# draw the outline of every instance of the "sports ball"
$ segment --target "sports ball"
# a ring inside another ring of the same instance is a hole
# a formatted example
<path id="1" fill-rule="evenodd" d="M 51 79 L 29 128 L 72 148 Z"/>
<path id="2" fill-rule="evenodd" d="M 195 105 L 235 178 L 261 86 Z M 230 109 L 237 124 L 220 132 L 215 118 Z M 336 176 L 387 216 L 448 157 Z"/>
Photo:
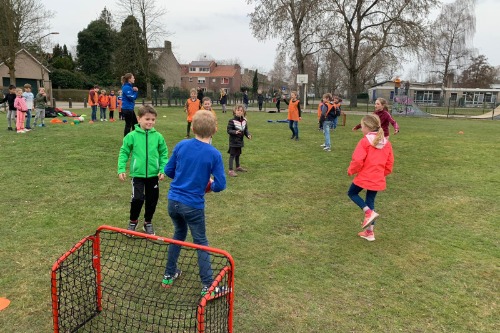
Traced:
<path id="1" fill-rule="evenodd" d="M 210 179 L 205 189 L 205 193 L 207 193 L 211 192 L 211 184 L 213 183 L 213 179 Z"/>

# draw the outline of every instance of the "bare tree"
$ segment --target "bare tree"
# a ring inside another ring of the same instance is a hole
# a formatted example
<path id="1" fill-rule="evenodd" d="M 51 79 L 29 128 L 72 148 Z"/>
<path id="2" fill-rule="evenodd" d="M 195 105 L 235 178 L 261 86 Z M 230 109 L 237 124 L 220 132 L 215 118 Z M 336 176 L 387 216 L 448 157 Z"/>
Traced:
<path id="1" fill-rule="evenodd" d="M 137 19 L 142 30 L 142 39 L 146 41 L 144 46 L 143 59 L 142 63 L 144 68 L 143 69 L 147 85 L 147 98 L 151 98 L 152 89 L 151 88 L 151 75 L 149 51 L 149 47 L 156 45 L 161 45 L 163 41 L 169 34 L 164 28 L 162 21 L 167 12 L 166 8 L 158 6 L 155 0 L 123 0 L 117 1 L 117 5 L 124 9 L 121 14 L 125 17 L 132 15 Z"/>
<path id="2" fill-rule="evenodd" d="M 25 45 L 29 44 L 41 47 L 41 38 L 46 32 L 49 27 L 49 20 L 54 14 L 46 9 L 40 0 L 0 0 L 0 5 L 2 9 L 0 16 L 0 61 L 4 62 L 8 68 L 11 84 L 15 84 L 16 79 L 15 68 L 16 53 Z"/>
<path id="3" fill-rule="evenodd" d="M 432 8 L 437 4 L 437 0 L 325 0 L 323 4 L 324 22 L 322 32 L 322 38 L 330 48 L 340 59 L 348 74 L 349 84 L 348 94 L 351 106 L 357 106 L 357 94 L 362 91 L 363 85 L 360 75 L 380 55 L 397 54 L 401 57 L 405 54 L 410 54 L 418 51 L 426 34 L 426 18 Z"/>
<path id="4" fill-rule="evenodd" d="M 439 76 L 442 83 L 441 87 L 441 100 L 443 99 L 450 74 L 457 74 L 456 71 L 462 68 L 473 53 L 473 50 L 471 46 L 476 27 L 475 22 L 475 8 L 476 0 L 456 0 L 454 3 L 444 4 L 439 15 L 431 26 L 431 32 L 430 37 L 427 41 L 427 59 L 432 65 L 433 69 Z"/>
<path id="5" fill-rule="evenodd" d="M 256 39 L 262 40 L 279 36 L 283 39 L 278 48 L 285 49 L 290 49 L 294 55 L 297 70 L 292 72 L 299 74 L 305 74 L 305 62 L 308 55 L 312 55 L 320 50 L 320 45 L 315 37 L 318 27 L 319 22 L 317 19 L 320 0 L 246 0 L 250 4 L 255 3 L 254 11 L 250 15 L 251 19 L 250 26 Z"/>

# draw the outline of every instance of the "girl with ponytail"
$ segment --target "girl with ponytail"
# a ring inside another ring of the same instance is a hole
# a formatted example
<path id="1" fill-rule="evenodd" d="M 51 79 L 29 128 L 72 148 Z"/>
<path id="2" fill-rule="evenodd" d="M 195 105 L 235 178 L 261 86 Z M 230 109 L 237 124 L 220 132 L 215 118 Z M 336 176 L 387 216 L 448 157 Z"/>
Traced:
<path id="1" fill-rule="evenodd" d="M 386 189 L 386 176 L 393 172 L 394 157 L 391 143 L 384 135 L 384 131 L 381 126 L 380 120 L 377 115 L 371 114 L 362 118 L 361 127 L 364 136 L 358 143 L 353 153 L 351 161 L 348 170 L 348 175 L 355 177 L 347 193 L 350 199 L 362 209 L 364 213 L 364 219 L 360 226 L 365 230 L 357 234 L 361 237 L 369 241 L 375 241 L 374 230 L 375 220 L 379 215 L 375 210 L 375 198 L 378 192 Z M 366 192 L 366 196 L 364 201 L 358 194 L 364 189 Z"/>

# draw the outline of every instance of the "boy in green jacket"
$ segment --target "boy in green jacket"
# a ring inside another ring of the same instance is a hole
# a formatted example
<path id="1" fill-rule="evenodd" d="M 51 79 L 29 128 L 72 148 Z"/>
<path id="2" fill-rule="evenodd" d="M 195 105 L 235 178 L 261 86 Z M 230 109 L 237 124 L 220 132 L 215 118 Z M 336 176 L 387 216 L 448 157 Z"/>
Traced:
<path id="1" fill-rule="evenodd" d="M 152 219 L 155 212 L 159 196 L 159 181 L 163 180 L 165 176 L 163 172 L 165 166 L 168 161 L 168 149 L 162 134 L 156 131 L 153 127 L 157 117 L 157 111 L 150 105 L 145 105 L 139 108 L 138 117 L 138 124 L 135 125 L 135 130 L 128 133 L 123 139 L 123 145 L 121 146 L 118 158 L 118 176 L 121 181 L 125 181 L 126 177 L 126 166 L 130 156 L 130 175 L 132 178 L 132 188 L 133 188 L 130 211 L 130 218 L 128 230 L 135 231 L 143 204 L 145 203 L 144 223 L 143 230 L 148 234 L 155 235 L 154 229 L 152 223 Z"/>

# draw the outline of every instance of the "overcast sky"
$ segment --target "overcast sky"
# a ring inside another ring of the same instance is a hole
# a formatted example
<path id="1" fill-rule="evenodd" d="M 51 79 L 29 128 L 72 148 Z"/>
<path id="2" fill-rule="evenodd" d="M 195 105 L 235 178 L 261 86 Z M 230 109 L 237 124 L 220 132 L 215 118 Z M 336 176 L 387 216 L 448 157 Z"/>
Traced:
<path id="1" fill-rule="evenodd" d="M 165 29 L 174 34 L 167 38 L 172 42 L 174 53 L 180 63 L 187 63 L 198 58 L 199 54 L 207 54 L 218 60 L 226 60 L 239 59 L 244 67 L 266 71 L 271 70 L 275 59 L 276 41 L 259 42 L 252 35 L 249 25 L 249 19 L 248 15 L 254 8 L 244 0 L 177 0 L 173 1 L 157 0 L 158 5 L 165 5 L 168 11 L 164 19 Z M 78 32 L 86 28 L 91 21 L 97 18 L 105 6 L 114 14 L 118 9 L 116 0 L 93 0 L 77 1 L 43 0 L 45 7 L 56 13 L 51 21 L 51 31 L 56 31 L 61 34 L 51 36 L 52 43 L 66 44 L 71 51 L 76 48 Z M 500 11 L 500 0 L 478 0 L 476 11 L 477 28 L 474 44 L 480 54 L 486 55 L 490 64 L 496 66 L 500 66 L 500 29 L 498 23 Z M 453 2 L 453 0 L 444 0 L 444 2 Z"/>

